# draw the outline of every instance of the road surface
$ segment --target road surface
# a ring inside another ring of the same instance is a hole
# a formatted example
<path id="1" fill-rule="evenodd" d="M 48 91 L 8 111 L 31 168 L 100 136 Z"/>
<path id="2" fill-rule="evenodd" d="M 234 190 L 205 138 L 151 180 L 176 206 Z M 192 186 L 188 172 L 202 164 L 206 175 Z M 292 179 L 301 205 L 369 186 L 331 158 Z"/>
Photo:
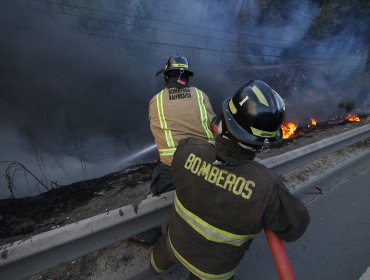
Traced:
<path id="1" fill-rule="evenodd" d="M 368 156 L 345 171 L 330 178 L 317 189 L 308 190 L 301 197 L 308 207 L 311 217 L 311 222 L 309 228 L 302 238 L 293 243 L 285 243 L 286 248 L 297 279 L 302 280 L 345 280 L 370 279 L 370 166 L 370 157 Z M 236 279 L 255 279 L 264 280 L 279 279 L 272 258 L 263 235 L 260 235 L 254 242 L 239 266 L 236 275 Z"/>

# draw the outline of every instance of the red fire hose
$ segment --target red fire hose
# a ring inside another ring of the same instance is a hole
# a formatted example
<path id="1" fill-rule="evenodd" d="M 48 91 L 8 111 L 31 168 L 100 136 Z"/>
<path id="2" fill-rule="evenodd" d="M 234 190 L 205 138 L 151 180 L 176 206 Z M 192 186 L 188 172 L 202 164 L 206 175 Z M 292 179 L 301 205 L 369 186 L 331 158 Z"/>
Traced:
<path id="1" fill-rule="evenodd" d="M 294 280 L 296 279 L 287 255 L 283 242 L 276 236 L 274 232 L 269 229 L 265 229 L 264 232 L 270 248 L 274 262 L 278 272 L 280 280 Z"/>

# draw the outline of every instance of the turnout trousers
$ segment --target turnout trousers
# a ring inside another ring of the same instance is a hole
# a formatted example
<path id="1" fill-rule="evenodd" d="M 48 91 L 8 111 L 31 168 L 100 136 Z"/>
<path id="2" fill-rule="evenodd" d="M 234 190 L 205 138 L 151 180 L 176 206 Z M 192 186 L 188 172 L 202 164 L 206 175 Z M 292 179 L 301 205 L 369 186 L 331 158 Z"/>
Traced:
<path id="1" fill-rule="evenodd" d="M 153 247 L 150 256 L 150 264 L 151 268 L 156 274 L 160 274 L 164 272 L 170 268 L 174 264 L 178 262 L 171 248 L 169 243 L 168 234 L 163 234 L 156 243 Z M 196 276 L 190 272 L 188 280 L 199 280 L 200 278 Z M 230 277 L 229 280 L 234 280 L 234 275 L 231 279 Z"/>

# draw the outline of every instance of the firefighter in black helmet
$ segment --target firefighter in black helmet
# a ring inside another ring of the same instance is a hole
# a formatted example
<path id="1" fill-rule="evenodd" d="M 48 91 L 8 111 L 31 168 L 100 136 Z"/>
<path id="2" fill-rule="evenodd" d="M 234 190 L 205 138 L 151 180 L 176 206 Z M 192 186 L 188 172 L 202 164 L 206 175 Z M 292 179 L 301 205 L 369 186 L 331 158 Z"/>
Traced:
<path id="1" fill-rule="evenodd" d="M 193 137 L 205 140 L 214 143 L 214 136 L 210 128 L 211 122 L 215 116 L 211 104 L 207 95 L 202 91 L 196 87 L 189 85 L 189 78 L 194 75 L 190 70 L 187 58 L 181 55 L 175 55 L 170 57 L 164 66 L 157 74 L 163 73 L 166 85 L 167 86 L 152 98 L 149 105 L 149 115 L 150 127 L 155 140 L 160 158 L 160 160 L 154 170 L 149 197 L 156 196 L 174 189 L 171 171 L 171 165 L 172 159 L 177 147 L 178 141 L 184 138 Z M 141 233 L 134 238 L 147 243 L 154 243 L 160 235 L 160 227 Z"/>
<path id="2" fill-rule="evenodd" d="M 189 64 L 187 58 L 181 55 L 174 55 L 169 57 L 168 61 L 161 70 L 157 72 L 157 76 L 163 72 L 166 85 L 166 87 L 151 99 L 149 107 L 149 117 L 151 130 L 156 142 L 160 158 L 160 162 L 153 175 L 153 181 L 151 187 L 151 195 L 158 195 L 173 189 L 172 177 L 170 168 L 173 156 L 176 150 L 178 141 L 184 138 L 193 137 L 204 139 L 210 142 L 214 142 L 214 136 L 210 129 L 210 124 L 215 115 L 208 97 L 203 91 L 193 86 L 189 85 L 189 78 L 195 74 L 189 68 Z"/>
<path id="3" fill-rule="evenodd" d="M 224 101 L 222 105 L 223 114 L 222 119 L 222 124 L 224 128 L 222 134 L 227 137 L 232 139 L 240 145 L 244 145 L 257 150 L 262 147 L 268 147 L 279 142 L 282 138 L 282 134 L 281 125 L 285 116 L 285 104 L 281 97 L 265 83 L 257 80 L 249 82 L 243 87 L 239 89 L 233 97 Z"/>
<path id="4" fill-rule="evenodd" d="M 180 82 L 176 81 L 183 85 L 187 84 L 189 77 L 193 76 L 194 74 L 193 72 L 189 70 L 189 66 L 187 58 L 183 56 L 179 55 L 174 55 L 176 56 L 170 56 L 167 62 L 162 69 L 157 72 L 156 76 L 157 76 L 161 73 L 164 73 L 164 75 L 166 86 L 170 77 L 173 76 L 179 78 Z M 183 81 L 181 83 L 181 79 L 182 77 Z"/>
<path id="5" fill-rule="evenodd" d="M 265 83 L 261 81 L 251 81 L 239 89 L 233 97 L 226 99 L 222 105 L 222 114 L 219 126 L 220 135 L 216 136 L 215 147 L 202 139 L 188 138 L 180 141 L 172 163 L 175 191 L 174 205 L 166 234 L 163 234 L 153 248 L 150 258 L 150 265 L 157 274 L 166 270 L 177 260 L 190 271 L 190 279 L 233 279 L 236 267 L 253 240 L 264 228 L 269 228 L 284 241 L 294 241 L 304 233 L 309 223 L 309 214 L 303 203 L 289 192 L 279 177 L 266 167 L 254 161 L 256 153 L 277 143 L 283 138 L 280 126 L 285 116 L 285 106 L 280 96 Z"/>

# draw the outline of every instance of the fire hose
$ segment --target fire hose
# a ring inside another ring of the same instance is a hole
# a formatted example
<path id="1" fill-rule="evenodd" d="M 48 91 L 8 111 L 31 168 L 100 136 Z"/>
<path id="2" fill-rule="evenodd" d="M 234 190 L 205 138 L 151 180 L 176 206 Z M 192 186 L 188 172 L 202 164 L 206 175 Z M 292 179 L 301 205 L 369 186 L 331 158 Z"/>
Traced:
<path id="1" fill-rule="evenodd" d="M 268 242 L 269 246 L 280 280 L 294 280 L 296 279 L 290 263 L 283 243 L 281 239 L 277 237 L 275 233 L 269 229 L 265 229 L 264 231 L 266 239 Z"/>

